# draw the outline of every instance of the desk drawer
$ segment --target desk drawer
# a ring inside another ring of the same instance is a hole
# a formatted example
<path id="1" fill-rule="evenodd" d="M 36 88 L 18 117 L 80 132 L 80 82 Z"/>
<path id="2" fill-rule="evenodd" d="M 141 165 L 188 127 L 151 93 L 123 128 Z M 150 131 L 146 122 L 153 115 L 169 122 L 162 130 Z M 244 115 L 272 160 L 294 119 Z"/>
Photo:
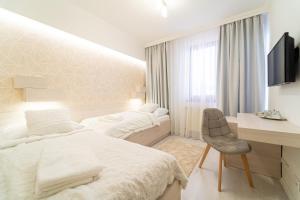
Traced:
<path id="1" fill-rule="evenodd" d="M 277 145 L 263 143 L 255 142 L 248 141 L 252 147 L 252 151 L 249 153 L 247 155 L 250 168 L 250 171 L 256 173 L 279 179 L 281 178 L 281 146 Z M 233 167 L 243 169 L 243 166 L 241 160 L 240 155 L 226 155 L 225 158 L 229 167 Z"/>
<path id="2" fill-rule="evenodd" d="M 291 200 L 299 200 L 300 198 L 300 181 L 299 177 L 296 176 L 296 174 L 283 159 L 282 162 L 282 178 L 281 182 L 288 196 Z"/>

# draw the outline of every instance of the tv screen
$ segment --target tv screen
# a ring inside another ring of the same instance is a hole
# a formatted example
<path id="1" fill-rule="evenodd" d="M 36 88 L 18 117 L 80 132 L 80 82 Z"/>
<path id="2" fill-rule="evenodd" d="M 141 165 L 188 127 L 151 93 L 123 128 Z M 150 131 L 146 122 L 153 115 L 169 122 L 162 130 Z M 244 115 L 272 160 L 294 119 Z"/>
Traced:
<path id="1" fill-rule="evenodd" d="M 295 50 L 294 45 L 294 39 L 287 34 L 289 33 L 285 33 L 276 44 L 273 48 L 268 55 L 268 86 L 271 86 L 284 84 L 292 82 L 296 81 L 295 80 L 295 58 L 294 54 Z"/>

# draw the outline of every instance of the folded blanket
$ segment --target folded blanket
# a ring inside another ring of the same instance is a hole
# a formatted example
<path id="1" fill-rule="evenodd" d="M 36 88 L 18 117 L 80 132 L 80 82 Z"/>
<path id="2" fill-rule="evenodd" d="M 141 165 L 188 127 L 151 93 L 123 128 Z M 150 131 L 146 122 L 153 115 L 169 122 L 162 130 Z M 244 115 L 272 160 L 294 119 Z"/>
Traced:
<path id="1" fill-rule="evenodd" d="M 36 197 L 39 198 L 45 198 L 50 196 L 54 194 L 69 188 L 72 188 L 81 185 L 87 184 L 97 180 L 97 178 L 87 178 L 82 180 L 76 181 L 67 185 L 62 185 L 55 187 L 51 188 L 51 189 L 49 188 L 39 192 L 39 194 L 36 194 Z"/>
<path id="2" fill-rule="evenodd" d="M 43 198 L 54 194 L 65 189 L 74 187 L 92 182 L 98 179 L 99 174 L 102 169 L 97 158 L 91 150 L 87 147 L 75 145 L 71 145 L 64 143 L 57 143 L 59 144 L 45 146 L 44 150 L 41 155 L 38 165 L 37 169 L 36 182 L 35 193 L 38 198 Z"/>

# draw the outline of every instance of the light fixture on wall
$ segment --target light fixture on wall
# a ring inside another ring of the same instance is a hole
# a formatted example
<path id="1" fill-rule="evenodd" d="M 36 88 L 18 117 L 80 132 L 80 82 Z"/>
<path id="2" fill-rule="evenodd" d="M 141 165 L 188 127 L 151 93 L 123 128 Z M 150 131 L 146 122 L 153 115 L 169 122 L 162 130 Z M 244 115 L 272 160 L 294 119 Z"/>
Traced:
<path id="1" fill-rule="evenodd" d="M 23 102 L 21 105 L 21 109 L 22 111 L 33 110 L 42 110 L 55 109 L 59 109 L 66 108 L 63 103 L 54 101 L 44 101 L 40 102 Z"/>
<path id="2" fill-rule="evenodd" d="M 23 99 L 25 102 L 36 101 L 31 97 L 35 95 L 31 95 L 37 91 L 44 91 L 47 87 L 47 83 L 45 78 L 40 76 L 23 76 L 19 75 L 13 78 L 14 88 L 17 89 L 21 89 L 22 91 Z M 35 100 L 38 101 L 39 101 L 39 99 Z"/>
<path id="3" fill-rule="evenodd" d="M 24 76 L 18 75 L 20 76 L 15 76 L 13 80 L 15 90 L 16 89 L 20 89 L 22 90 L 23 100 L 26 102 L 42 102 L 55 101 L 63 99 L 63 94 L 64 93 L 59 90 L 55 89 L 51 89 L 47 87 L 47 81 L 45 77 L 39 76 Z"/>
<path id="4" fill-rule="evenodd" d="M 129 110 L 133 110 L 135 111 L 139 109 L 142 104 L 143 106 L 143 101 L 139 98 L 132 98 L 131 100 L 130 98 L 129 106 Z"/>
<path id="5" fill-rule="evenodd" d="M 22 90 L 23 100 L 24 101 L 20 106 L 20 110 L 24 111 L 31 110 L 39 110 L 54 109 L 63 108 L 65 107 L 62 103 L 55 101 L 61 98 L 61 91 L 60 91 L 53 89 L 49 89 L 48 86 L 46 78 L 42 76 L 24 76 L 18 75 L 13 78 L 13 82 L 15 90 L 16 89 L 20 89 Z"/>
<path id="6" fill-rule="evenodd" d="M 137 87 L 136 90 L 132 96 L 131 100 L 130 101 L 129 109 L 132 110 L 138 110 L 138 109 L 145 101 L 146 91 L 146 87 L 144 86 L 140 87 Z"/>
<path id="7" fill-rule="evenodd" d="M 168 13 L 167 4 L 165 0 L 161 0 L 161 16 L 165 18 L 167 18 L 168 17 Z"/>

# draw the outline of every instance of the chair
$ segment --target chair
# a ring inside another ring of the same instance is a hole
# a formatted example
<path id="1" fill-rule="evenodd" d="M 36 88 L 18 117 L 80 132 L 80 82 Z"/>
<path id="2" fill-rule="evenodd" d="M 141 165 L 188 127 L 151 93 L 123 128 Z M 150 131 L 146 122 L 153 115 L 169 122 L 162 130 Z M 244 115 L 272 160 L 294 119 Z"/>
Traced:
<path id="1" fill-rule="evenodd" d="M 222 163 L 224 160 L 224 166 L 226 167 L 225 159 L 225 155 L 234 154 L 240 154 L 243 164 L 245 170 L 245 174 L 248 180 L 250 187 L 254 187 L 251 175 L 249 170 L 249 166 L 246 154 L 251 151 L 251 147 L 246 141 L 238 139 L 235 135 L 231 132 L 225 117 L 221 111 L 215 108 L 208 108 L 203 111 L 202 132 L 204 141 L 207 143 L 205 150 L 200 162 L 199 167 L 201 168 L 206 157 L 211 147 L 215 149 L 220 152 L 219 162 L 218 187 L 218 191 L 221 192 L 222 172 Z"/>

